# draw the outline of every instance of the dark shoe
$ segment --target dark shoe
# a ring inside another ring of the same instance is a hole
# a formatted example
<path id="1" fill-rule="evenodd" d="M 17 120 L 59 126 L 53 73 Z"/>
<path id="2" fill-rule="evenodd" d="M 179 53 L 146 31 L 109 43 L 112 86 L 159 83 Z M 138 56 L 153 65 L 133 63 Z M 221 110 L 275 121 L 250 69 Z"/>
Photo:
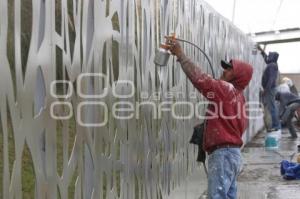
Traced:
<path id="1" fill-rule="evenodd" d="M 298 138 L 298 136 L 289 136 L 288 138 L 292 140 L 294 140 Z"/>
<path id="2" fill-rule="evenodd" d="M 290 131 L 289 132 L 292 138 L 294 138 L 294 139 L 298 137 L 297 134 L 297 132 L 292 128 L 288 130 Z"/>
<path id="3" fill-rule="evenodd" d="M 270 128 L 272 129 L 268 129 L 267 132 L 269 132 L 278 131 L 280 129 L 278 128 Z"/>

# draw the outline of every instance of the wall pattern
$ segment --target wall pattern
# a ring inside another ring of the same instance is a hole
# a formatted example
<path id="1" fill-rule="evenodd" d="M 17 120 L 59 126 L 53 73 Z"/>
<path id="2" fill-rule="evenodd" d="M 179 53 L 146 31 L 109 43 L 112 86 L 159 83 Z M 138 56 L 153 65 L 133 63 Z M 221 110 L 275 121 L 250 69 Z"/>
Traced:
<path id="1" fill-rule="evenodd" d="M 186 78 L 175 59 L 170 59 L 168 67 L 158 68 L 153 63 L 155 50 L 165 35 L 176 32 L 177 36 L 193 42 L 202 47 L 211 58 L 217 74 L 220 75 L 219 64 L 221 58 L 239 58 L 251 63 L 255 68 L 254 79 L 246 93 L 250 100 L 258 100 L 258 92 L 263 64 L 263 60 L 253 52 L 253 43 L 243 34 L 202 1 L 190 0 L 59 0 L 52 1 L 39 0 L 0 0 L 0 106 L 1 110 L 0 147 L 0 165 L 1 177 L 0 198 L 56 198 L 159 199 L 166 198 L 174 188 L 183 184 L 185 179 L 196 167 L 196 148 L 188 143 L 192 132 L 192 128 L 198 121 L 194 119 L 184 119 L 191 113 L 190 104 L 180 102 L 190 102 L 194 105 L 203 100 Z M 210 73 L 207 60 L 190 46 L 184 46 L 185 50 L 206 72 Z M 249 140 L 260 125 L 252 119 L 245 140 Z M 203 113 L 204 106 L 196 106 L 199 113 Z M 172 117 L 172 106 L 174 112 L 178 118 Z"/>

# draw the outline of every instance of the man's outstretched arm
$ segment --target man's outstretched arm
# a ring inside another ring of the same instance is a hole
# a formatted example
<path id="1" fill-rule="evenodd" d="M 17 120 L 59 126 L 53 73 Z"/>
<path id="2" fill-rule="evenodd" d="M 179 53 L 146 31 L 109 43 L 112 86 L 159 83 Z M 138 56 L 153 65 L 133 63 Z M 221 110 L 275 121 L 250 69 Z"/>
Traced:
<path id="1" fill-rule="evenodd" d="M 187 76 L 192 82 L 192 83 L 196 82 L 200 78 L 204 78 L 203 76 L 204 74 L 198 66 L 194 63 L 184 54 L 183 54 L 178 57 L 178 61 L 181 65 L 182 68 L 184 72 Z"/>
<path id="2" fill-rule="evenodd" d="M 196 88 L 208 99 L 212 101 L 218 101 L 225 95 L 228 85 L 226 87 L 221 81 L 213 79 L 212 76 L 209 75 L 201 71 L 200 67 L 198 66 L 187 57 L 184 53 L 179 43 L 171 37 L 171 38 L 167 37 L 167 44 L 169 45 L 169 49 L 172 53 L 174 55 L 178 58 L 178 62 L 180 63 L 182 68 L 184 72 L 191 81 L 195 87 Z"/>
<path id="3" fill-rule="evenodd" d="M 169 49 L 173 55 L 175 55 L 178 59 L 177 61 L 180 63 L 182 68 L 184 72 L 187 76 L 192 82 L 193 83 L 199 79 L 203 73 L 200 68 L 187 57 L 184 53 L 178 41 L 175 40 L 174 37 L 166 37 L 168 46 L 169 46 Z"/>

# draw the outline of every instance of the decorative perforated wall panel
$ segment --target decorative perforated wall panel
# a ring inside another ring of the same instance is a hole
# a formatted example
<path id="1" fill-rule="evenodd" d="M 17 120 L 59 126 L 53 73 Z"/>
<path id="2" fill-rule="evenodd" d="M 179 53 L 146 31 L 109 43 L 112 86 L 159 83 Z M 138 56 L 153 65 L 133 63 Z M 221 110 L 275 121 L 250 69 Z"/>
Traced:
<path id="1" fill-rule="evenodd" d="M 175 32 L 178 37 L 194 42 L 203 48 L 211 58 L 216 74 L 220 75 L 219 62 L 221 58 L 240 58 L 254 65 L 255 75 L 247 94 L 251 100 L 257 101 L 263 60 L 252 52 L 253 45 L 246 36 L 221 17 L 204 2 L 196 0 L 30 0 L 0 0 L 0 106 L 1 110 L 0 157 L 1 184 L 0 198 L 22 198 L 54 199 L 58 198 L 157 199 L 165 198 L 176 187 L 182 185 L 184 179 L 196 166 L 196 148 L 188 143 L 191 135 L 193 126 L 198 122 L 194 116 L 203 115 L 203 99 L 195 90 L 181 70 L 175 59 L 171 58 L 167 67 L 159 68 L 153 64 L 155 50 L 165 35 Z M 206 72 L 211 73 L 206 59 L 190 46 L 184 46 L 185 50 Z M 250 139 L 257 127 L 256 121 L 252 120 L 245 140 Z"/>

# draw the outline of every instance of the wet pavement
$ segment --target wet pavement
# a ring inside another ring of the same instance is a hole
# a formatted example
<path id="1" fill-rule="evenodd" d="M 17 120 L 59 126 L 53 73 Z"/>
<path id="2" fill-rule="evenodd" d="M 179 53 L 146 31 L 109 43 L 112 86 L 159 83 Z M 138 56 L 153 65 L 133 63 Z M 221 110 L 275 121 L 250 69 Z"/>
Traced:
<path id="1" fill-rule="evenodd" d="M 276 150 L 265 150 L 264 143 L 266 132 L 261 132 L 257 134 L 251 142 L 246 145 L 242 151 L 243 159 L 243 167 L 238 180 L 238 199 L 300 199 L 300 180 L 296 180 L 290 181 L 284 180 L 280 174 L 280 162 L 283 160 L 291 160 L 296 162 L 297 145 L 300 144 L 300 133 L 298 132 L 299 139 L 289 139 L 289 134 L 285 128 L 282 132 L 282 137 L 279 142 L 279 148 Z M 172 192 L 167 199 L 205 199 L 205 192 L 207 188 L 207 182 L 203 167 L 200 163 L 199 166 L 196 170 L 182 185 Z"/>
<path id="2" fill-rule="evenodd" d="M 241 174 L 238 179 L 238 198 L 243 199 L 300 199 L 300 180 L 296 180 L 290 181 L 284 180 L 280 174 L 280 162 L 283 160 L 296 161 L 297 144 L 300 144 L 300 138 L 296 139 L 291 139 L 288 131 L 284 129 L 282 132 L 282 137 L 279 142 L 279 149 L 275 150 L 265 150 L 264 143 L 266 133 L 264 132 L 259 133 L 249 144 L 247 144 L 243 150 L 243 160 L 244 162 Z"/>

